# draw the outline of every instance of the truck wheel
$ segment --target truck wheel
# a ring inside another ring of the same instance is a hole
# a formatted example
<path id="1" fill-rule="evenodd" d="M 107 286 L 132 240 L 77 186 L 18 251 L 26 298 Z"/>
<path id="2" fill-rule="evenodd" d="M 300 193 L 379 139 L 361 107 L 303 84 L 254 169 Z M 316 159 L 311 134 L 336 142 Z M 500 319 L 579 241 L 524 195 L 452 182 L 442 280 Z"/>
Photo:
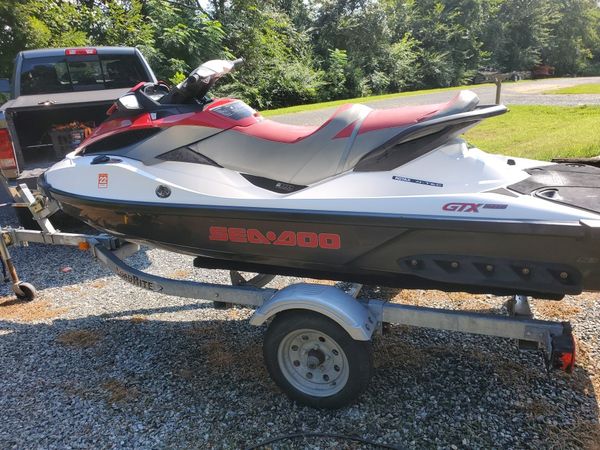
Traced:
<path id="1" fill-rule="evenodd" d="M 28 208 L 18 207 L 19 208 L 14 208 L 17 219 L 19 223 L 22 227 L 26 229 L 41 230 L 40 225 L 36 222 Z"/>
<path id="2" fill-rule="evenodd" d="M 269 326 L 265 336 L 263 348 L 264 357 L 269 374 L 278 386 L 291 398 L 301 404 L 317 408 L 335 409 L 345 406 L 356 400 L 368 386 L 373 370 L 372 347 L 370 341 L 356 341 L 338 324 L 324 315 L 308 311 L 291 311 L 278 314 Z"/>

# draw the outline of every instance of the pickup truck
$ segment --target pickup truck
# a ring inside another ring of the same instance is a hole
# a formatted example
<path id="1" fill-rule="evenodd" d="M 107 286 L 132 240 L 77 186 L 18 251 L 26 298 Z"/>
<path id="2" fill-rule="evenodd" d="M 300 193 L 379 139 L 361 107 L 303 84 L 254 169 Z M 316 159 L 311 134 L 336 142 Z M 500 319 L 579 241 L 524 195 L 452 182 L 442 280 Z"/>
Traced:
<path id="1" fill-rule="evenodd" d="M 116 100 L 140 81 L 157 82 L 155 75 L 139 50 L 127 47 L 97 47 L 93 48 L 68 48 L 21 51 L 16 57 L 9 101 L 0 106 L 0 169 L 9 182 L 5 189 L 10 189 L 10 185 L 24 183 L 35 190 L 37 177 L 47 168 L 62 158 L 51 138 L 52 131 L 73 123 L 80 123 L 92 128 L 104 120 L 107 110 Z M 31 215 L 27 209 L 16 208 L 16 213 L 22 225 L 31 227 Z"/>

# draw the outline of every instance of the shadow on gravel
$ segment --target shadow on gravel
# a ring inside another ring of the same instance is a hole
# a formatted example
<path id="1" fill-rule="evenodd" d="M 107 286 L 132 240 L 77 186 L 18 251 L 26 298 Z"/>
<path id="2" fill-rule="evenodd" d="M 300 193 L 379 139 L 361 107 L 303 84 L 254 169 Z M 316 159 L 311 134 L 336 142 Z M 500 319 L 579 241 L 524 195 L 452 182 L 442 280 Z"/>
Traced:
<path id="1" fill-rule="evenodd" d="M 97 280 L 99 278 L 115 275 L 95 260 L 89 251 L 82 251 L 74 247 L 60 246 L 54 246 L 32 243 L 27 247 L 10 247 L 9 249 L 18 274 L 21 280 L 31 283 L 39 290 L 59 287 Z M 138 269 L 143 270 L 149 267 L 151 263 L 144 248 L 126 260 L 129 264 Z M 8 295 L 12 293 L 10 283 L 0 286 L 0 295 Z"/>
<path id="2" fill-rule="evenodd" d="M 21 280 L 31 283 L 39 290 L 49 288 L 65 286 L 86 281 L 91 281 L 114 274 L 94 260 L 90 252 L 81 251 L 74 247 L 45 245 L 32 243 L 27 247 L 10 247 L 9 249 L 18 273 Z M 99 234 L 97 230 L 79 221 L 60 213 L 56 219 L 53 215 L 52 221 L 57 229 L 70 233 Z M 150 266 L 150 261 L 144 248 L 139 252 L 127 259 L 128 263 L 139 270 L 143 270 Z M 0 226 L 20 227 L 11 208 L 5 207 L 0 210 Z M 12 295 L 11 285 L 0 285 L 0 295 Z"/>
<path id="3" fill-rule="evenodd" d="M 251 313 L 245 309 L 214 311 L 207 302 L 179 306 L 142 309 L 72 320 L 56 319 L 51 323 L 35 324 L 0 320 L 0 409 L 8 413 L 0 424 L 0 448 L 22 448 L 55 446 L 141 448 L 242 448 L 274 436 L 304 431 L 354 435 L 406 448 L 595 448 L 600 440 L 598 421 L 598 374 L 588 372 L 582 364 L 571 377 L 558 373 L 546 374 L 539 355 L 518 352 L 512 341 L 395 326 L 375 342 L 376 373 L 368 390 L 355 405 L 336 411 L 320 411 L 298 406 L 289 401 L 268 378 L 262 355 L 262 329 L 253 327 L 245 320 Z M 313 439 L 285 441 L 268 448 L 306 448 L 309 444 L 327 448 L 371 448 L 334 439 Z M 203 308 L 202 321 L 193 312 L 197 308 Z M 172 318 L 174 311 L 186 316 Z"/>

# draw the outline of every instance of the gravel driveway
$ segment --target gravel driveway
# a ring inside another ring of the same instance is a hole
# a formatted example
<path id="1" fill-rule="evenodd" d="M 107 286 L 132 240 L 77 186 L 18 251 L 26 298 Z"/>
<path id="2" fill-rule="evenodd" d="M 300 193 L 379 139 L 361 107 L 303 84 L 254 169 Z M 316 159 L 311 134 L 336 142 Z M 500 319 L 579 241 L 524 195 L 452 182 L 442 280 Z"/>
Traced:
<path id="1" fill-rule="evenodd" d="M 579 365 L 572 376 L 545 372 L 539 354 L 518 352 L 513 341 L 395 326 L 376 341 L 376 373 L 370 388 L 354 406 L 333 412 L 312 410 L 294 405 L 271 382 L 263 366 L 261 351 L 263 329 L 250 326 L 246 320 L 252 312 L 246 309 L 215 310 L 209 302 L 161 296 L 128 285 L 93 262 L 89 256 L 71 248 L 32 246 L 12 250 L 20 275 L 41 289 L 41 298 L 31 303 L 16 303 L 5 286 L 0 301 L 0 406 L 0 448 L 243 448 L 275 436 L 301 432 L 318 432 L 351 435 L 404 448 L 599 448 L 600 432 L 598 424 L 600 303 L 597 295 L 572 296 L 561 302 L 535 301 L 538 317 L 573 321 L 579 344 Z M 505 298 L 418 291 L 380 291 L 372 289 L 365 294 L 413 304 L 503 313 Z M 226 283 L 226 273 L 193 269 L 191 258 L 158 250 L 145 250 L 129 259 L 134 266 L 167 276 Z M 269 448 L 376 448 L 339 439 L 309 438 L 283 441 Z M 283 278 L 274 280 L 277 287 L 297 280 Z"/>
<path id="2" fill-rule="evenodd" d="M 546 92 L 561 88 L 590 83 L 600 83 L 600 77 L 588 77 L 584 78 L 557 78 L 541 80 L 527 80 L 515 83 L 503 83 L 501 102 L 508 105 L 517 104 L 541 105 L 574 106 L 585 104 L 594 105 L 600 105 L 600 95 L 595 94 L 575 95 L 561 95 L 543 94 Z M 390 108 L 408 105 L 431 104 L 446 102 L 457 92 L 443 91 L 435 93 L 373 101 L 365 103 L 372 108 Z M 293 124 L 304 125 L 315 125 L 320 124 L 332 115 L 337 107 L 302 112 L 294 114 L 272 116 L 271 119 Z M 477 93 L 481 100 L 481 104 L 494 104 L 496 91 L 495 86 L 475 86 L 468 88 Z"/>
<path id="3" fill-rule="evenodd" d="M 72 248 L 33 246 L 11 250 L 21 277 L 39 287 L 40 298 L 30 303 L 15 302 L 7 286 L 2 286 L 0 305 L 0 449 L 53 448 L 104 448 L 133 449 L 165 448 L 232 449 L 245 448 L 271 438 L 292 433 L 331 433 L 354 436 L 400 448 L 430 449 L 445 448 L 600 448 L 599 402 L 600 392 L 600 295 L 586 294 L 558 302 L 535 301 L 533 305 L 539 318 L 572 321 L 578 342 L 579 364 L 572 376 L 545 372 L 540 354 L 518 352 L 514 342 L 508 340 L 396 326 L 375 341 L 376 373 L 369 389 L 354 406 L 336 411 L 321 411 L 295 406 L 276 387 L 265 371 L 261 349 L 264 329 L 252 327 L 246 322 L 252 311 L 246 309 L 214 310 L 210 302 L 157 295 L 128 285 L 92 261 L 91 257 Z M 411 304 L 504 313 L 505 298 L 418 291 L 393 291 L 370 288 L 363 294 Z M 191 257 L 146 249 L 128 260 L 133 266 L 166 276 L 227 283 L 226 272 L 193 269 Z M 377 447 L 336 438 L 310 438 L 280 441 L 265 448 L 284 449 L 365 449 Z M 10 210 L 0 209 L 1 224 L 15 224 Z M 278 287 L 298 280 L 279 277 L 271 285 Z"/>

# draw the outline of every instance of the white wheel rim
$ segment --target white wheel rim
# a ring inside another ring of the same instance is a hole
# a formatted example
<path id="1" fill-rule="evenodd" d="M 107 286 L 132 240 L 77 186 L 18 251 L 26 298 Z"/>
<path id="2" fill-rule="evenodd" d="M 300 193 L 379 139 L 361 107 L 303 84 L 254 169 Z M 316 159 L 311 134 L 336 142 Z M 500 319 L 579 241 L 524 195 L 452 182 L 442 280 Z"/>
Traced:
<path id="1" fill-rule="evenodd" d="M 325 333 L 310 329 L 300 329 L 292 332 L 283 338 L 278 348 L 278 364 L 286 380 L 296 389 L 305 394 L 317 397 L 326 397 L 334 395 L 343 389 L 348 381 L 350 368 L 346 355 L 338 343 Z"/>

